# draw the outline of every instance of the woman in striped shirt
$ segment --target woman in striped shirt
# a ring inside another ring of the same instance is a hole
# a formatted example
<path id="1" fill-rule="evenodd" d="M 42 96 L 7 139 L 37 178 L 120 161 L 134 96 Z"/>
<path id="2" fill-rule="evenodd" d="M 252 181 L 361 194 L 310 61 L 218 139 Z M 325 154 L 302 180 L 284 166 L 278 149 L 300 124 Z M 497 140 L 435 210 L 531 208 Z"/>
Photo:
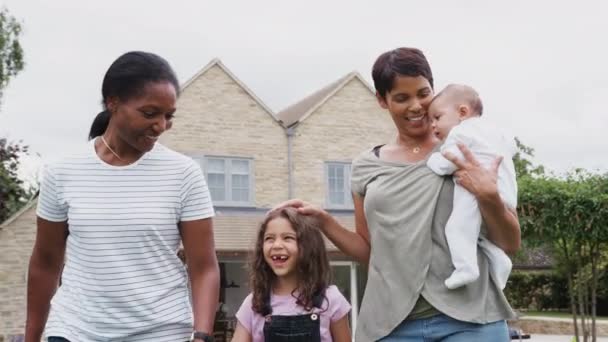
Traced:
<path id="1" fill-rule="evenodd" d="M 164 147 L 156 141 L 162 133 L 171 128 L 179 89 L 177 78 L 168 63 L 158 55 L 142 52 L 130 52 L 121 56 L 111 65 L 104 78 L 102 88 L 104 111 L 99 114 L 91 127 L 90 140 L 83 152 L 49 165 L 45 168 L 37 210 L 37 236 L 29 268 L 26 333 L 26 342 L 40 341 L 43 332 L 48 341 L 209 341 L 219 297 L 219 271 L 214 247 L 212 225 L 213 208 L 202 170 L 192 159 Z M 176 253 L 182 241 L 188 262 L 186 270 Z M 61 275 L 61 287 L 57 286 Z"/>

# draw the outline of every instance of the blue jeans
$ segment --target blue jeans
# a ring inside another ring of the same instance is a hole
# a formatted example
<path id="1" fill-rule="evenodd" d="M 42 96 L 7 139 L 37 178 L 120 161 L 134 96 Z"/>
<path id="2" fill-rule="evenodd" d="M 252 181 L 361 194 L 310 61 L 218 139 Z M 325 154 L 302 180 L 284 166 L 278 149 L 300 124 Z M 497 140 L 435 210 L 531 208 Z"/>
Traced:
<path id="1" fill-rule="evenodd" d="M 428 318 L 412 320 L 405 320 L 398 326 L 387 336 L 378 341 L 383 342 L 478 342 L 506 342 L 510 341 L 507 325 L 505 321 L 500 321 L 484 324 L 478 324 L 460 321 L 443 314 L 441 314 Z"/>

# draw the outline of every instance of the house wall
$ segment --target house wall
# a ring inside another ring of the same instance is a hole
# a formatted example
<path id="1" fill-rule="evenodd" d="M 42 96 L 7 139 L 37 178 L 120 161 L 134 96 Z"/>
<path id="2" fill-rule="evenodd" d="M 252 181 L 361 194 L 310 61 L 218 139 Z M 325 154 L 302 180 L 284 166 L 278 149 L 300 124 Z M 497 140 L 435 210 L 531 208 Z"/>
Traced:
<path id="1" fill-rule="evenodd" d="M 325 205 L 325 173 L 324 162 L 329 161 L 342 161 L 349 162 L 365 150 L 377 145 L 386 143 L 394 137 L 395 131 L 394 125 L 388 113 L 379 106 L 374 95 L 359 79 L 355 77 L 307 118 L 297 125 L 293 145 L 294 167 L 294 196 L 321 205 Z"/>
<path id="2" fill-rule="evenodd" d="M 188 155 L 209 155 L 253 158 L 255 177 L 255 206 L 267 208 L 287 199 L 287 138 L 284 130 L 274 118 L 229 75 L 219 65 L 214 65 L 188 85 L 183 91 L 177 103 L 177 110 L 173 127 L 161 137 L 161 142 L 170 148 Z"/>

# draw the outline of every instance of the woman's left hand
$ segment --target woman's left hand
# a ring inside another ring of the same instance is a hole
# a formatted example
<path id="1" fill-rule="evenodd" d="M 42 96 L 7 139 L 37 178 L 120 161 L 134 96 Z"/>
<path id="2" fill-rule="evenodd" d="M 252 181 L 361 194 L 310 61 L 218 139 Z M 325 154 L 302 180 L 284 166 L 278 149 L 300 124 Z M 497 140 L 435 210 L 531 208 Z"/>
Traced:
<path id="1" fill-rule="evenodd" d="M 482 199 L 495 197 L 498 193 L 497 181 L 499 165 L 502 161 L 502 156 L 497 157 L 489 169 L 483 167 L 468 148 L 461 144 L 457 144 L 465 159 L 462 159 L 448 152 L 443 156 L 456 165 L 458 169 L 453 175 L 454 182 L 463 187 L 477 198 Z"/>

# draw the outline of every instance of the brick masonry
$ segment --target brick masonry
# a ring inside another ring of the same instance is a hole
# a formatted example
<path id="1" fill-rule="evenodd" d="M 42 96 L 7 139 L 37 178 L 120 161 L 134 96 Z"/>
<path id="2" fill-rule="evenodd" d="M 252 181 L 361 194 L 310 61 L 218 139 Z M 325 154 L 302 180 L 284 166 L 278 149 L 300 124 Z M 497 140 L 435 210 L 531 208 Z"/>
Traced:
<path id="1" fill-rule="evenodd" d="M 214 65 L 190 83 L 183 91 L 179 99 L 173 128 L 161 137 L 161 142 L 175 150 L 191 156 L 201 156 L 205 155 L 252 158 L 255 171 L 255 207 L 268 207 L 287 199 L 287 140 L 285 131 L 279 123 L 227 73 L 219 65 Z"/>
<path id="2" fill-rule="evenodd" d="M 296 127 L 293 145 L 294 167 L 294 182 L 295 196 L 325 207 L 325 170 L 324 163 L 328 161 L 350 162 L 365 150 L 377 145 L 386 143 L 395 135 L 395 127 L 388 113 L 380 108 L 374 94 L 356 76 L 313 113 Z"/>

